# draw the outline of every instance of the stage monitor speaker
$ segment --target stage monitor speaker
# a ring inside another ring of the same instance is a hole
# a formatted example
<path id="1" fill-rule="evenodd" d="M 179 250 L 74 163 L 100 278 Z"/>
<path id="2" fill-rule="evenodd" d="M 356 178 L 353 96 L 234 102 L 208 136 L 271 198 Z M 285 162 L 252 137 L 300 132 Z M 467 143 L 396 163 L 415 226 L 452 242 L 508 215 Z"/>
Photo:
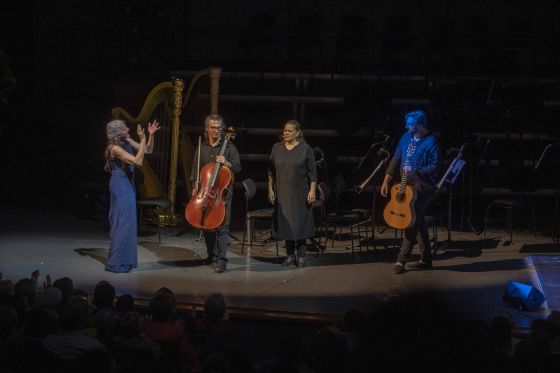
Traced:
<path id="1" fill-rule="evenodd" d="M 534 311 L 538 310 L 545 300 L 543 293 L 534 287 L 526 284 L 510 281 L 506 284 L 503 295 L 503 301 L 506 303 L 515 307 L 523 308 L 529 311 Z"/>

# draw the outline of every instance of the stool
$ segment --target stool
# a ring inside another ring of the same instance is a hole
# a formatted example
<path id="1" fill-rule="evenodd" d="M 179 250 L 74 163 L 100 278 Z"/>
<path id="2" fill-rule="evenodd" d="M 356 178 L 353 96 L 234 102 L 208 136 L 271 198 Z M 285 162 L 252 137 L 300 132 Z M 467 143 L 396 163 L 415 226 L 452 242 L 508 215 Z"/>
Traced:
<path id="1" fill-rule="evenodd" d="M 140 226 L 142 221 L 144 208 L 155 208 L 158 219 L 157 227 L 158 231 L 158 243 L 161 243 L 161 234 L 159 218 L 159 209 L 169 209 L 171 206 L 171 201 L 167 198 L 161 197 L 159 198 L 147 198 L 141 199 L 137 201 L 137 205 L 140 210 L 140 216 L 138 224 Z"/>
<path id="2" fill-rule="evenodd" d="M 534 205 L 532 202 L 524 200 L 502 199 L 496 199 L 491 202 L 487 207 L 484 218 L 483 231 L 485 238 L 487 227 L 488 217 L 491 207 L 501 208 L 506 210 L 507 214 L 506 219 L 506 234 L 509 230 L 510 236 L 510 242 L 512 242 L 512 211 L 514 207 L 520 209 L 530 207 L 532 212 L 533 226 L 533 230 L 534 236 L 536 236 L 535 215 L 535 210 Z"/>

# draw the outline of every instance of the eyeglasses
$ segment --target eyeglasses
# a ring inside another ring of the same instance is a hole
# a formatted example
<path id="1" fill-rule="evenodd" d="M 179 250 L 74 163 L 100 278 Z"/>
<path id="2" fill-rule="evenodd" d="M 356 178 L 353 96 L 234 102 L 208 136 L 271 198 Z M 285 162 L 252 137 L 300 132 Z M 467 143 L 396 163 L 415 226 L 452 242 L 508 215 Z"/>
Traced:
<path id="1" fill-rule="evenodd" d="M 210 125 L 209 130 L 212 130 L 220 132 L 224 129 L 220 126 L 211 126 Z"/>

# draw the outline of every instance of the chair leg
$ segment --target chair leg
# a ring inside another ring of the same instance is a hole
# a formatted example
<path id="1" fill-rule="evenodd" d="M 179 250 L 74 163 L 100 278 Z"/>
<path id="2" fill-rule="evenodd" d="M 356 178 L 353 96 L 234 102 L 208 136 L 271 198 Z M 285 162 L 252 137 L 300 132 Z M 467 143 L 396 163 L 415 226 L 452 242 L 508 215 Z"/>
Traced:
<path id="1" fill-rule="evenodd" d="M 437 223 L 438 222 L 434 221 L 434 225 L 432 227 L 432 231 L 434 239 L 433 250 L 433 255 L 436 255 L 437 253 L 438 247 L 437 228 Z"/>
<path id="2" fill-rule="evenodd" d="M 485 216 L 484 214 L 483 229 L 483 237 L 486 238 L 487 225 L 490 208 L 493 204 L 489 204 L 486 209 Z"/>
<path id="3" fill-rule="evenodd" d="M 354 242 L 353 227 L 354 226 L 350 225 L 350 232 L 351 242 L 351 246 L 352 256 L 354 256 Z"/>
<path id="4" fill-rule="evenodd" d="M 245 242 L 247 230 L 248 219 L 246 217 L 245 226 L 245 227 L 243 235 L 241 251 L 241 255 L 243 255 Z"/>
<path id="5" fill-rule="evenodd" d="M 534 204 L 531 205 L 532 211 L 533 225 L 533 229 L 534 237 L 536 237 L 536 223 L 535 208 Z"/>
<path id="6" fill-rule="evenodd" d="M 160 208 L 156 207 L 156 215 L 157 219 L 156 220 L 157 224 L 158 236 L 158 243 L 161 244 L 161 229 L 159 209 Z"/>
<path id="7" fill-rule="evenodd" d="M 362 251 L 361 240 L 361 231 L 359 223 L 357 226 L 358 234 L 358 245 L 360 253 Z"/>
<path id="8" fill-rule="evenodd" d="M 508 228 L 509 228 L 510 238 L 510 244 L 512 241 L 512 208 L 510 207 L 507 208 L 506 227 L 506 233 L 508 232 Z"/>

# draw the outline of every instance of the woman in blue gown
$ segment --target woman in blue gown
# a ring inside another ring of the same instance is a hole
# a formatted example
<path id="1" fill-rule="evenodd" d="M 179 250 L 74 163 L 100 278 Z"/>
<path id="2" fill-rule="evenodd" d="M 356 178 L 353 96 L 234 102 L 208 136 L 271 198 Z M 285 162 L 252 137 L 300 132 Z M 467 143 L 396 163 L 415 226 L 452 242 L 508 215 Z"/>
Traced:
<path id="1" fill-rule="evenodd" d="M 106 162 L 105 168 L 111 175 L 109 186 L 110 192 L 110 206 L 109 217 L 111 242 L 105 269 L 112 272 L 128 272 L 137 266 L 137 232 L 136 193 L 134 183 L 134 166 L 142 165 L 144 154 L 153 151 L 153 136 L 160 128 L 156 119 L 148 125 L 149 138 L 146 142 L 145 132 L 139 124 L 137 128 L 137 133 L 140 139 L 139 143 L 130 138 L 128 126 L 121 120 L 113 120 L 107 124 L 106 131 L 108 144 L 105 152 Z"/>

